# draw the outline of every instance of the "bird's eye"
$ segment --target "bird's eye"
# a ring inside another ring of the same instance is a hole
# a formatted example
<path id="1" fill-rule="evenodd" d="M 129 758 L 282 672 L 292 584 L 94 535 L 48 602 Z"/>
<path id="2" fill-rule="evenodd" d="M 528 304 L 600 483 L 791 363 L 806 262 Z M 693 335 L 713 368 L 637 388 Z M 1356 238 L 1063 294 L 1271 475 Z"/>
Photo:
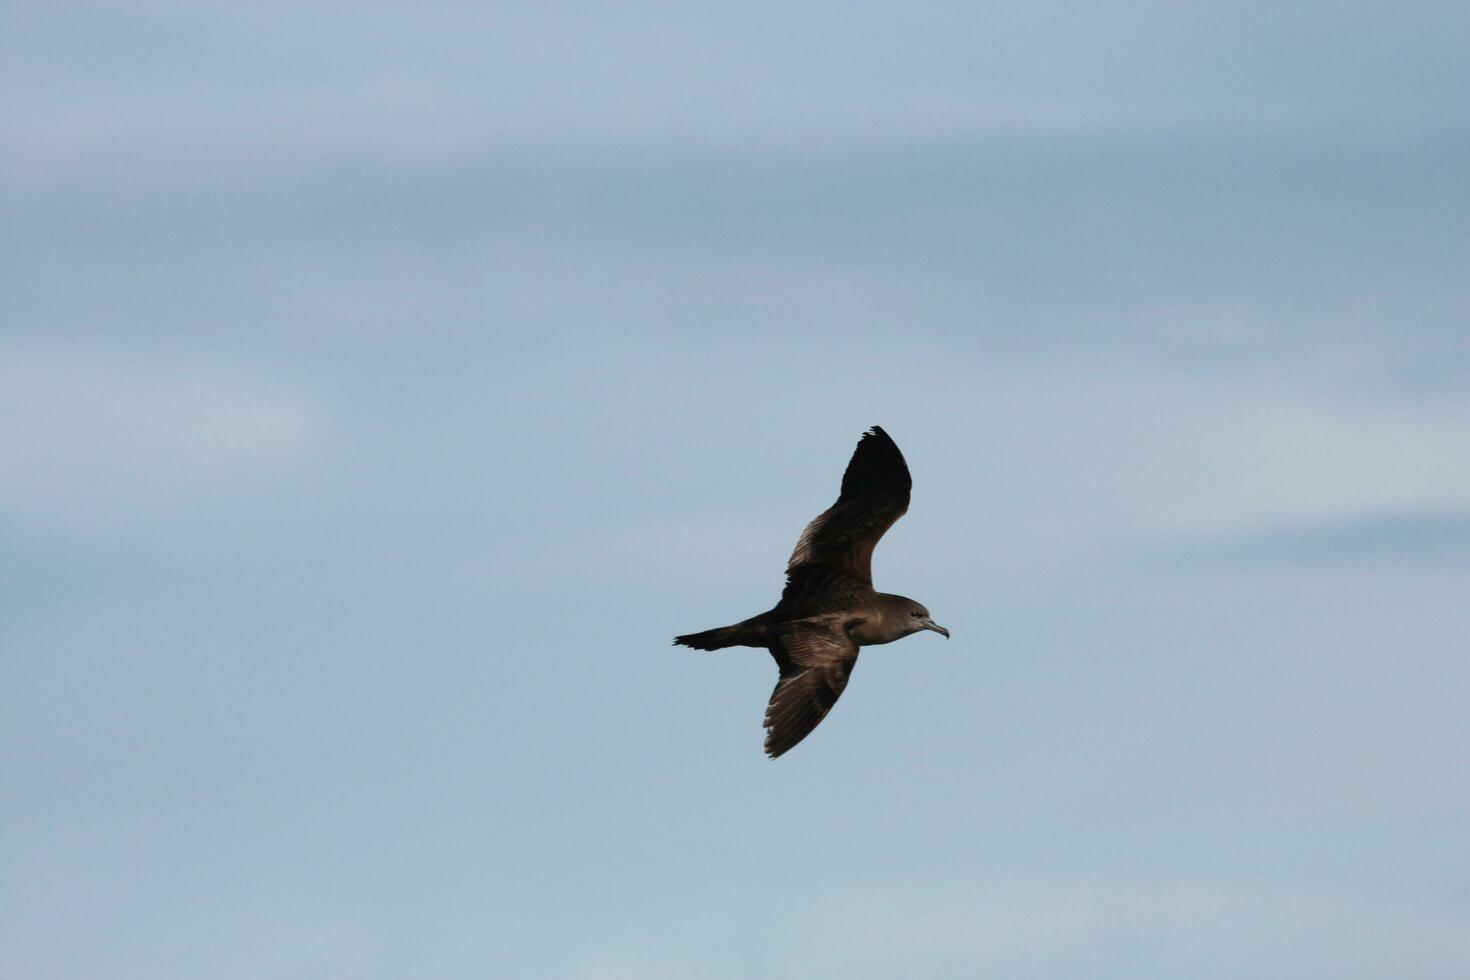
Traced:
<path id="1" fill-rule="evenodd" d="M 911 617 L 915 617 L 916 618 L 921 616 L 920 612 L 916 611 L 912 611 L 911 613 Z"/>

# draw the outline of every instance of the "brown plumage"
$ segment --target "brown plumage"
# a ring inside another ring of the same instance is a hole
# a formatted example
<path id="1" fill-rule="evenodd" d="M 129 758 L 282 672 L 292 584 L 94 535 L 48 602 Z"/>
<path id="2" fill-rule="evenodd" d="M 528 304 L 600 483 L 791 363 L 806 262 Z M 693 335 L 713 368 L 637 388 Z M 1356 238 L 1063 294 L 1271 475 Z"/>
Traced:
<path id="1" fill-rule="evenodd" d="M 787 564 L 787 584 L 775 608 L 734 625 L 676 637 L 674 643 L 708 651 L 733 646 L 767 647 L 781 673 L 765 715 L 766 753 L 775 759 L 805 738 L 828 713 L 846 686 L 861 646 L 887 643 L 924 629 L 950 636 L 946 629 L 934 623 L 927 609 L 908 598 L 874 591 L 870 559 L 881 536 L 907 511 L 912 481 L 902 454 L 887 433 L 875 426 L 862 436 L 844 474 L 838 500 L 805 528 Z"/>

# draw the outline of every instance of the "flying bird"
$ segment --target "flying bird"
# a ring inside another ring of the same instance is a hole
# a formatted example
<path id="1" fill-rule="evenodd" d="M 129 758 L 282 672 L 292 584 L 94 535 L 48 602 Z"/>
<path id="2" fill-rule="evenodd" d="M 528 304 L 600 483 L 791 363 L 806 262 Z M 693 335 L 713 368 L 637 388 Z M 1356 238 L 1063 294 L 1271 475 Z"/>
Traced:
<path id="1" fill-rule="evenodd" d="M 843 692 L 862 646 L 888 643 L 927 629 L 949 637 L 949 631 L 935 623 L 925 605 L 903 596 L 878 592 L 872 587 L 871 558 L 879 539 L 908 509 L 912 479 L 899 448 L 882 428 L 875 426 L 862 436 L 845 471 L 838 500 L 805 528 L 787 564 L 787 584 L 775 608 L 733 625 L 675 637 L 674 643 L 705 651 L 735 646 L 765 647 L 780 670 L 765 716 L 765 751 L 773 760 L 797 745 L 823 720 Z"/>

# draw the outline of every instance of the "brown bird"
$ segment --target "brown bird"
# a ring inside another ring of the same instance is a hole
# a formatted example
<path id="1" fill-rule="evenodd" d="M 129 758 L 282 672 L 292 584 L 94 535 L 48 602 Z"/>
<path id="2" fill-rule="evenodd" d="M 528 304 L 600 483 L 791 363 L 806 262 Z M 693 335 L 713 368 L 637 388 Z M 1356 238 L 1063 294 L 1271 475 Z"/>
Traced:
<path id="1" fill-rule="evenodd" d="M 706 651 L 739 646 L 767 647 L 779 667 L 779 678 L 765 715 L 765 751 L 773 760 L 795 746 L 821 722 L 843 692 L 862 646 L 888 643 L 926 629 L 949 637 L 949 631 L 933 621 L 928 610 L 915 600 L 873 590 L 870 559 L 881 536 L 907 511 L 912 481 L 901 451 L 882 428 L 875 426 L 862 436 L 845 472 L 837 502 L 806 526 L 787 565 L 787 584 L 775 608 L 733 625 L 676 637 L 674 643 Z"/>

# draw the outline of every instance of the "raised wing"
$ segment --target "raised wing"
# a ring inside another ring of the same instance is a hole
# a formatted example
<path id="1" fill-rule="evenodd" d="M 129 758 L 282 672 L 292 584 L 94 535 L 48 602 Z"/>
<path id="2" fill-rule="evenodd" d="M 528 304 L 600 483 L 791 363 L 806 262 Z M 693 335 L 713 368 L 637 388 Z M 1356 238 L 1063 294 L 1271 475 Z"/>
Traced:
<path id="1" fill-rule="evenodd" d="M 826 716 L 845 688 L 860 651 L 840 623 L 834 621 L 804 620 L 785 624 L 772 635 L 770 649 L 780 669 L 780 678 L 772 694 L 764 720 L 766 730 L 765 751 L 774 760 L 805 738 Z"/>
<path id="2" fill-rule="evenodd" d="M 788 584 L 784 599 L 811 591 L 812 579 L 838 579 L 847 584 L 872 587 L 871 558 L 879 539 L 908 509 L 912 480 L 899 448 L 881 427 L 875 426 L 862 436 L 844 474 L 839 497 L 831 507 L 812 521 L 802 534 L 787 564 Z"/>

